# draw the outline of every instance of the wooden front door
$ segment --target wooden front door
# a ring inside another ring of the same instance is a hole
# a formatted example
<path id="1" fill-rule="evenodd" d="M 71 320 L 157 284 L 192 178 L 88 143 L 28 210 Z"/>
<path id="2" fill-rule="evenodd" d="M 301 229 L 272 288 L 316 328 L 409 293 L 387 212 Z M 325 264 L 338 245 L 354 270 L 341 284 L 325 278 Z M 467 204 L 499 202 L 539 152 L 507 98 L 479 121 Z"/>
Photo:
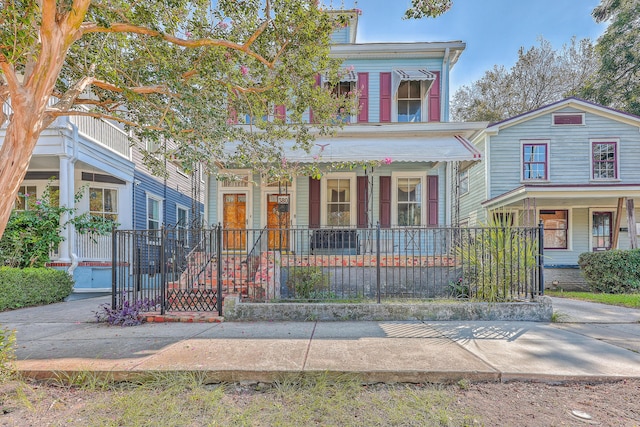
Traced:
<path id="1" fill-rule="evenodd" d="M 236 194 L 223 194 L 223 227 L 224 231 L 223 240 L 223 248 L 226 250 L 246 250 L 246 219 L 247 197 L 244 193 Z"/>
<path id="2" fill-rule="evenodd" d="M 270 231 L 268 233 L 268 245 L 269 249 L 282 250 L 289 250 L 288 239 L 288 229 L 290 217 L 290 196 L 286 194 L 267 194 L 267 227 Z"/>

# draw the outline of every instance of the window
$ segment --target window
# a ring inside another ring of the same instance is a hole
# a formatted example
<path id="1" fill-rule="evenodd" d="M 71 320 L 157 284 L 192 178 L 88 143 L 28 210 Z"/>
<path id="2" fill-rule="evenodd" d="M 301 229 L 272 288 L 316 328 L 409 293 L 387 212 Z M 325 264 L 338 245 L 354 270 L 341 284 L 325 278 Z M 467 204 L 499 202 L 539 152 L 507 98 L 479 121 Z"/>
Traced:
<path id="1" fill-rule="evenodd" d="M 147 226 L 149 230 L 155 230 L 160 229 L 161 223 L 161 215 L 162 201 L 159 199 L 153 198 L 150 196 L 148 196 L 147 201 Z"/>
<path id="2" fill-rule="evenodd" d="M 29 210 L 33 209 L 35 207 L 37 198 L 37 191 L 36 186 L 20 186 L 18 195 L 15 202 L 15 209 L 20 211 Z"/>
<path id="3" fill-rule="evenodd" d="M 331 178 L 326 180 L 327 193 L 327 211 L 326 224 L 330 226 L 349 226 L 351 223 L 351 179 L 345 178 Z"/>
<path id="4" fill-rule="evenodd" d="M 617 179 L 617 143 L 609 141 L 610 142 L 592 142 L 592 179 Z"/>
<path id="5" fill-rule="evenodd" d="M 523 149 L 523 180 L 548 180 L 547 170 L 548 172 L 547 162 L 548 158 L 547 151 L 547 143 L 525 143 L 522 145 Z"/>
<path id="6" fill-rule="evenodd" d="M 402 226 L 420 226 L 422 223 L 422 179 L 418 177 L 398 177 L 396 180 L 397 219 L 397 225 Z"/>
<path id="7" fill-rule="evenodd" d="M 553 125 L 584 125 L 584 113 L 558 113 L 553 115 Z"/>
<path id="8" fill-rule="evenodd" d="M 540 219 L 543 223 L 544 229 L 544 249 L 568 249 L 568 210 L 542 210 L 540 213 Z"/>
<path id="9" fill-rule="evenodd" d="M 176 225 L 177 239 L 187 246 L 188 240 L 188 231 L 187 233 L 189 223 L 188 216 L 188 209 L 182 206 L 177 205 L 176 208 Z"/>
<path id="10" fill-rule="evenodd" d="M 91 187 L 89 190 L 89 211 L 91 216 L 113 221 L 117 223 L 118 215 L 118 192 L 116 189 L 96 188 Z"/>
<path id="11" fill-rule="evenodd" d="M 333 87 L 332 92 L 335 96 L 344 97 L 350 97 L 354 91 L 354 82 L 348 81 L 340 81 L 337 85 Z M 351 123 L 351 115 L 346 111 L 345 107 L 341 107 L 337 113 L 337 119 L 343 123 Z"/>
<path id="12" fill-rule="evenodd" d="M 459 172 L 458 176 L 459 186 L 459 194 L 462 195 L 467 194 L 469 191 L 469 169 Z"/>
<path id="13" fill-rule="evenodd" d="M 611 249 L 612 241 L 612 212 L 593 212 L 592 221 L 592 243 L 593 251 L 605 251 Z"/>
<path id="14" fill-rule="evenodd" d="M 397 98 L 397 108 L 398 122 L 422 122 L 422 110 L 421 81 L 402 81 L 398 87 Z"/>

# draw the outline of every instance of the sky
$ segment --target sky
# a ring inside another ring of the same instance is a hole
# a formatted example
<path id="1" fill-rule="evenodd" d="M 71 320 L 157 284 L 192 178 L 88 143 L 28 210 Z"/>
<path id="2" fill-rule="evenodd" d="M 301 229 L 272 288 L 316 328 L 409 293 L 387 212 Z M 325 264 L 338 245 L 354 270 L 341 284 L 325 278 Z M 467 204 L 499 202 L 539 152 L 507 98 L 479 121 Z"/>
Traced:
<path id="1" fill-rule="evenodd" d="M 518 49 L 522 46 L 526 48 L 539 45 L 538 37 L 543 36 L 557 49 L 570 42 L 571 37 L 596 39 L 604 32 L 605 24 L 596 24 L 590 13 L 601 0 L 454 0 L 452 9 L 436 19 L 426 18 L 419 20 L 402 20 L 403 14 L 411 0 L 358 0 L 355 6 L 363 11 L 358 24 L 357 43 L 376 42 L 452 41 L 460 40 L 466 43 L 466 48 L 451 73 L 451 94 L 462 85 L 467 85 L 478 79 L 494 65 L 503 65 L 509 69 L 516 62 Z M 333 0 L 334 8 L 344 3 L 346 8 L 354 8 L 354 0 Z"/>

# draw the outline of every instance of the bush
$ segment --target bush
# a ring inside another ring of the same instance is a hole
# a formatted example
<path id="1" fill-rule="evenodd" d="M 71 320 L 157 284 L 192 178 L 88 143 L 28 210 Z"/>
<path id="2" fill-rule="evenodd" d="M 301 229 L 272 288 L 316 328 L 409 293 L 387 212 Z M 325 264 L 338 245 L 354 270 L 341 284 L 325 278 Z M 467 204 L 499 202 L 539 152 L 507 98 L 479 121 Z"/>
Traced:
<path id="1" fill-rule="evenodd" d="M 74 283 L 72 277 L 63 271 L 46 268 L 30 268 L 20 269 L 5 267 L 0 267 L 0 311 L 25 307 L 48 304 L 61 301 L 69 295 L 72 291 Z"/>
<path id="2" fill-rule="evenodd" d="M 323 299 L 328 297 L 329 281 L 329 276 L 323 274 L 322 268 L 318 267 L 290 267 L 287 283 L 288 290 L 295 290 L 295 298 L 304 300 Z"/>
<path id="3" fill-rule="evenodd" d="M 142 324 L 144 320 L 143 312 L 149 311 L 157 308 L 161 300 L 160 298 L 153 300 L 144 297 L 144 299 L 131 302 L 128 300 L 122 300 L 121 304 L 114 308 L 109 303 L 100 305 L 98 310 L 95 314 L 96 322 L 105 322 L 113 326 L 134 326 Z"/>
<path id="4" fill-rule="evenodd" d="M 610 293 L 615 294 L 640 292 L 640 249 L 634 249 L 632 250 L 614 250 L 603 252 L 591 252 L 583 253 L 579 256 L 578 263 L 591 290 L 597 292 Z"/>

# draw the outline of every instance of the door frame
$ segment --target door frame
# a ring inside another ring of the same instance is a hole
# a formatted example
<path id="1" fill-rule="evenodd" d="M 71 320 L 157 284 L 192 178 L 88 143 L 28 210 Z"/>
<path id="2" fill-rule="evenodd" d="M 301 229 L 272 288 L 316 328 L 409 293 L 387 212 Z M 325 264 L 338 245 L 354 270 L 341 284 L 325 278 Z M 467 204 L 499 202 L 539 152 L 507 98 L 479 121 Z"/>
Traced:
<path id="1" fill-rule="evenodd" d="M 225 186 L 222 181 L 217 181 L 217 213 L 218 223 L 224 226 L 224 195 L 229 194 L 244 194 L 246 197 L 246 208 L 245 229 L 249 229 L 253 228 L 253 193 L 251 179 L 251 170 L 230 170 L 227 172 L 237 174 L 240 176 L 246 175 L 248 178 L 246 182 L 235 182 L 233 186 Z M 247 239 L 246 245 L 249 246 L 249 239 Z M 245 250 L 249 249 L 247 246 Z"/>
<path id="2" fill-rule="evenodd" d="M 280 194 L 277 187 L 272 187 L 263 185 L 261 188 L 260 205 L 260 228 L 263 228 L 267 226 L 267 215 L 268 197 L 269 195 Z M 297 225 L 296 204 L 296 180 L 294 177 L 288 189 L 288 193 L 290 197 L 290 203 L 289 218 L 292 225 Z"/>

